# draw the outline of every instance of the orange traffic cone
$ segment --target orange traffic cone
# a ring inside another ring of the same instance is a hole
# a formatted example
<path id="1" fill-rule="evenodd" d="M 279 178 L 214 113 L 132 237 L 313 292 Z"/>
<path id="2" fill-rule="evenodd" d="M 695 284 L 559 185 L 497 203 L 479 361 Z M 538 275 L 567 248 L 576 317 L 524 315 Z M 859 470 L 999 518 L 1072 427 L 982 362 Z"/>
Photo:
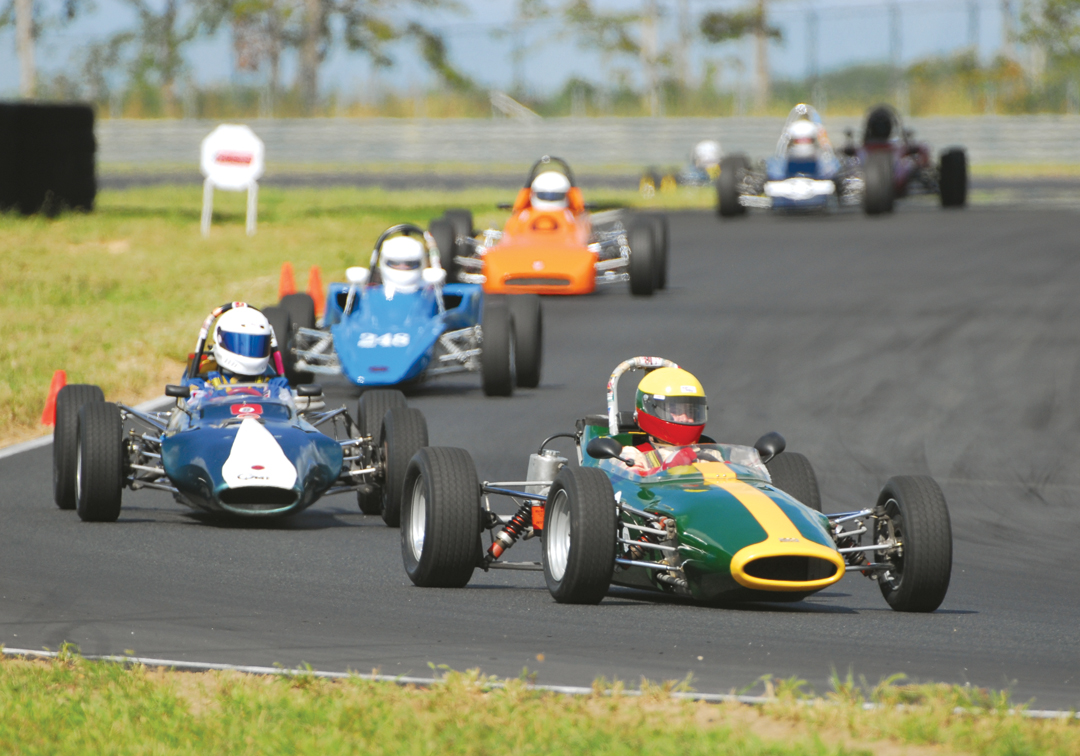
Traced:
<path id="1" fill-rule="evenodd" d="M 320 318 L 323 313 L 325 304 L 325 297 L 321 280 L 321 272 L 318 266 L 316 265 L 311 268 L 309 273 L 307 294 L 312 297 L 316 316 Z"/>
<path id="2" fill-rule="evenodd" d="M 58 393 L 66 384 L 66 372 L 63 370 L 56 370 L 51 381 L 48 396 L 41 417 L 40 421 L 42 425 L 51 426 L 55 426 L 56 418 L 56 402 Z"/>
<path id="3" fill-rule="evenodd" d="M 282 266 L 279 281 L 279 300 L 285 296 L 296 293 L 296 288 L 292 266 L 290 262 L 285 262 Z"/>

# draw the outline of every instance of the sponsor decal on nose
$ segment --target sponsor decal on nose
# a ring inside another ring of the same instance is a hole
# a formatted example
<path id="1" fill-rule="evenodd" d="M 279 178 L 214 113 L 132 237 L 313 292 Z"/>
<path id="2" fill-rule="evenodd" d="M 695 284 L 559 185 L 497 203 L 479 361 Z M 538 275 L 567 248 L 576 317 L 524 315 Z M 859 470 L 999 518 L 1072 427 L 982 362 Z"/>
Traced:
<path id="1" fill-rule="evenodd" d="M 238 404 L 230 407 L 231 414 L 241 417 L 262 415 L 262 406 L 255 404 Z"/>

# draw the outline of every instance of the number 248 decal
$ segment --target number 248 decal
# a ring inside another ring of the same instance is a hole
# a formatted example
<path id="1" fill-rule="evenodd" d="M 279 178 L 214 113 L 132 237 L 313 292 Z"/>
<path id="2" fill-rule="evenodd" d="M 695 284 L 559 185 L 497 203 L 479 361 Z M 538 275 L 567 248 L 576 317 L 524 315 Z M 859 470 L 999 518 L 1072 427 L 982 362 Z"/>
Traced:
<path id="1" fill-rule="evenodd" d="M 407 333 L 392 333 L 378 334 L 370 332 L 365 332 L 360 335 L 358 346 L 362 348 L 389 347 L 407 347 L 410 342 L 410 335 Z"/>

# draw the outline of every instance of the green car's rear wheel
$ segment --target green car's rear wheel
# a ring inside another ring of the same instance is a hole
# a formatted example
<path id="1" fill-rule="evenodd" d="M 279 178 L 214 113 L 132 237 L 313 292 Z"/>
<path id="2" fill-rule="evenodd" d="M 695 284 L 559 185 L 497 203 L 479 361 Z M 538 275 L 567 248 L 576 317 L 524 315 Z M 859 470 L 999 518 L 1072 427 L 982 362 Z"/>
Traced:
<path id="1" fill-rule="evenodd" d="M 773 485 L 812 509 L 821 512 L 821 498 L 815 473 L 809 461 L 804 455 L 793 452 L 784 452 L 774 457 L 766 463 Z"/>

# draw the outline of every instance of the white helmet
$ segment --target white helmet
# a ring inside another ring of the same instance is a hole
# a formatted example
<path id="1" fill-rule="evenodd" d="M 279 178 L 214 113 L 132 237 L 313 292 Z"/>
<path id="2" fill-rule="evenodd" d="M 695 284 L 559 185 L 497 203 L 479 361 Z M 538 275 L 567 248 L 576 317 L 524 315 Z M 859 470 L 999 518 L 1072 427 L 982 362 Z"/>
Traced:
<path id="1" fill-rule="evenodd" d="M 405 293 L 416 291 L 421 286 L 425 247 L 419 240 L 408 236 L 395 236 L 383 242 L 380 253 L 379 266 L 383 284 L 389 284 L 396 290 Z"/>
<path id="2" fill-rule="evenodd" d="M 268 366 L 271 350 L 271 327 L 266 317 L 259 311 L 249 307 L 239 307 L 227 311 L 218 318 L 213 334 L 214 341 L 213 354 L 219 368 L 234 374 L 249 377 L 257 377 L 264 374 Z"/>
<path id="3" fill-rule="evenodd" d="M 704 140 L 696 144 L 692 152 L 692 162 L 695 167 L 704 170 L 717 165 L 721 162 L 721 146 L 719 142 L 715 140 Z"/>
<path id="4" fill-rule="evenodd" d="M 561 173 L 553 171 L 547 171 L 539 174 L 532 182 L 530 202 L 533 208 L 542 211 L 553 211 L 568 208 L 567 194 L 571 187 L 568 177 Z"/>
<path id="5" fill-rule="evenodd" d="M 807 160 L 816 159 L 817 155 L 819 128 L 817 124 L 805 119 L 800 119 L 792 123 L 788 132 L 789 139 L 788 152 L 789 156 L 798 159 Z"/>

